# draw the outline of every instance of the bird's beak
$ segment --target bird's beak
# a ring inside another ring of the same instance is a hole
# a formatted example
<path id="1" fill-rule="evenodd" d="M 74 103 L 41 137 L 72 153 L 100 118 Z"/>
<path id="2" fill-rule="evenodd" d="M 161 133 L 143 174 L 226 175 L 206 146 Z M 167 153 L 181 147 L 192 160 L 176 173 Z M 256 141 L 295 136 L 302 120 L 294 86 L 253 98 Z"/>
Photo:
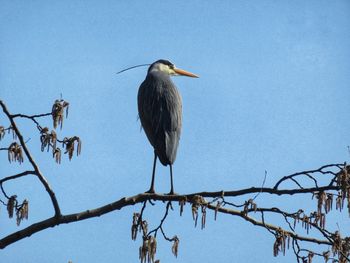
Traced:
<path id="1" fill-rule="evenodd" d="M 179 75 L 190 77 L 197 78 L 198 78 L 200 77 L 196 75 L 187 71 L 177 68 L 172 69 Z"/>

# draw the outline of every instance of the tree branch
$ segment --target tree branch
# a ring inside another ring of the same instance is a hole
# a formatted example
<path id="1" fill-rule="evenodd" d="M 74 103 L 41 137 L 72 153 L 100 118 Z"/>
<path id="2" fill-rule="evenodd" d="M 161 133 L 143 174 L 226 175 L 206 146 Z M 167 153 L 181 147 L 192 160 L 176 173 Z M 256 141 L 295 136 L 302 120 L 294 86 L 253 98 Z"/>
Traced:
<path id="1" fill-rule="evenodd" d="M 169 209 L 172 205 L 171 206 L 171 201 L 168 201 L 167 205 L 166 206 L 166 210 L 162 219 L 161 220 L 159 225 L 154 229 L 150 231 L 147 235 L 148 236 L 149 236 L 153 233 L 154 233 L 154 237 L 156 237 L 158 230 L 161 230 L 161 232 L 164 238 L 165 239 L 170 242 L 174 241 L 176 237 L 172 238 L 167 237 L 163 230 L 163 224 L 168 215 Z"/>
<path id="2" fill-rule="evenodd" d="M 0 184 L 2 184 L 6 181 L 16 179 L 30 174 L 35 175 L 36 175 L 36 172 L 34 171 L 24 171 L 24 172 L 10 176 L 6 177 L 2 179 L 0 179 Z"/>
<path id="3" fill-rule="evenodd" d="M 339 190 L 341 189 L 337 186 L 324 186 L 320 187 L 314 187 L 299 189 L 283 189 L 279 190 L 274 188 L 262 188 L 254 187 L 238 190 L 231 191 L 227 191 L 205 192 L 207 191 L 194 193 L 189 195 L 189 197 L 193 197 L 195 195 L 199 195 L 203 197 L 231 197 L 240 196 L 248 194 L 259 193 L 259 192 L 263 193 L 267 193 L 277 195 L 293 195 L 298 194 L 311 193 L 332 190 Z"/>
<path id="4" fill-rule="evenodd" d="M 12 129 L 13 129 L 16 134 L 25 153 L 29 161 L 33 167 L 35 172 L 40 181 L 44 186 L 50 197 L 54 207 L 56 217 L 59 217 L 61 214 L 58 202 L 54 193 L 45 177 L 42 174 L 38 166 L 31 155 L 19 130 L 15 122 L 14 121 L 13 117 L 9 112 L 5 104 L 0 99 L 0 104 L 3 110 L 3 111 L 8 118 L 11 124 Z"/>
<path id="5" fill-rule="evenodd" d="M 13 180 L 27 175 L 30 174 L 34 174 L 35 176 L 35 171 L 24 171 L 24 172 L 10 176 L 4 178 L 0 180 L 0 188 L 4 196 L 8 199 L 12 198 L 11 197 L 7 195 L 3 187 L 3 183 L 9 180 Z M 5 205 L 6 205 L 3 201 L 2 203 Z"/>
<path id="6" fill-rule="evenodd" d="M 287 180 L 292 179 L 297 176 L 303 175 L 307 175 L 310 179 L 310 174 L 314 173 L 329 174 L 336 176 L 336 173 L 333 172 L 328 170 L 327 171 L 323 171 L 324 169 L 329 168 L 335 168 L 342 169 L 340 168 L 344 166 L 344 164 L 328 164 L 330 165 L 325 165 L 319 168 L 314 170 L 310 170 L 299 172 L 286 176 L 283 177 L 275 184 L 274 189 L 277 189 L 281 183 Z"/>
<path id="7" fill-rule="evenodd" d="M 237 211 L 232 209 L 222 208 L 224 207 L 216 208 L 218 207 L 212 205 L 208 205 L 208 208 L 215 211 L 216 210 L 223 213 L 238 216 L 255 225 L 266 228 L 271 229 L 269 230 L 279 231 L 281 228 L 277 226 L 259 221 L 253 218 L 246 215 L 240 211 Z M 306 237 L 293 233 L 295 232 L 287 231 L 283 231 L 291 237 L 302 241 L 305 241 L 319 244 L 332 245 L 331 241 L 326 240 L 322 240 L 314 238 Z"/>
<path id="8" fill-rule="evenodd" d="M 51 113 L 45 113 L 45 114 L 29 115 L 31 116 L 23 114 L 18 114 L 10 115 L 13 119 L 18 117 L 23 118 L 31 119 L 37 126 L 40 131 L 41 129 L 41 127 L 39 123 L 35 118 L 50 116 L 53 114 Z"/>
<path id="9" fill-rule="evenodd" d="M 33 119 L 35 118 L 49 116 L 53 114 L 51 113 L 47 113 L 43 114 L 29 115 L 31 116 L 27 115 L 21 114 L 15 114 L 11 115 L 12 118 L 16 118 L 19 117 Z"/>
<path id="10" fill-rule="evenodd" d="M 40 231 L 57 225 L 70 223 L 101 216 L 110 212 L 150 200 L 161 201 L 181 201 L 185 200 L 190 203 L 195 203 L 198 199 L 198 193 L 183 195 L 172 195 L 143 193 L 130 197 L 124 197 L 119 200 L 97 208 L 68 215 L 62 215 L 58 217 L 53 217 L 37 223 L 33 224 L 30 226 L 7 236 L 0 240 L 0 250 L 11 244 Z M 206 205 L 209 209 L 223 213 L 238 216 L 255 225 L 271 229 L 275 231 L 279 229 L 279 227 L 258 221 L 242 213 L 242 211 L 235 210 L 219 207 L 212 205 L 205 201 L 202 205 Z M 304 237 L 291 232 L 287 233 L 292 237 L 301 240 L 321 244 L 325 244 L 330 245 L 331 243 L 327 240 L 319 240 L 314 238 Z M 218 192 L 203 192 L 202 197 L 221 197 L 224 192 L 220 191 Z M 224 196 L 237 196 L 239 192 L 242 194 L 248 193 L 244 191 L 226 191 Z M 286 192 L 286 190 L 273 190 L 275 194 Z M 250 193 L 261 191 L 257 188 L 249 188 L 256 191 L 250 191 Z"/>

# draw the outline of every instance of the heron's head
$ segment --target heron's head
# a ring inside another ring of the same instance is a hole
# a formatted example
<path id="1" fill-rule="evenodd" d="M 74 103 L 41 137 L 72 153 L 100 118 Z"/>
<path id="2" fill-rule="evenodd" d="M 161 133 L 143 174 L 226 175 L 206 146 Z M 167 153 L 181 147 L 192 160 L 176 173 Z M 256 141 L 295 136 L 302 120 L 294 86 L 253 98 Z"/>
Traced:
<path id="1" fill-rule="evenodd" d="M 168 75 L 173 76 L 186 76 L 191 77 L 198 78 L 198 76 L 194 74 L 184 70 L 178 68 L 172 63 L 170 61 L 161 59 L 151 64 L 148 70 L 148 73 L 156 71 L 162 72 Z"/>

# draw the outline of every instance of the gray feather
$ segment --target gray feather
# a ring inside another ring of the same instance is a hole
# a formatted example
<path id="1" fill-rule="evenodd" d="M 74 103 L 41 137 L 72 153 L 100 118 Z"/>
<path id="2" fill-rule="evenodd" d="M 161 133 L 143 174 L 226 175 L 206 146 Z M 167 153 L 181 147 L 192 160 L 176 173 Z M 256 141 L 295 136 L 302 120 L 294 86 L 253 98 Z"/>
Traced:
<path id="1" fill-rule="evenodd" d="M 179 93 L 176 87 L 168 75 L 162 72 L 150 72 L 140 87 L 138 93 L 138 108 L 141 124 L 145 132 L 159 159 L 163 165 L 173 164 L 175 160 L 181 132 L 182 120 L 182 101 Z"/>

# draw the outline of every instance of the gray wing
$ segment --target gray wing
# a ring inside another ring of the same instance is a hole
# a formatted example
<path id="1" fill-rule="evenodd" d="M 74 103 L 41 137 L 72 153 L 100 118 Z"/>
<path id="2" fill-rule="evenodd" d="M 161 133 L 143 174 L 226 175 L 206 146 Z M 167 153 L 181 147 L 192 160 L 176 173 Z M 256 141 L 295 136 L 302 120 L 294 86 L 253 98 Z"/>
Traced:
<path id="1" fill-rule="evenodd" d="M 162 74 L 149 74 L 145 80 L 140 86 L 138 94 L 138 110 L 142 126 L 151 144 L 154 148 L 157 155 L 163 165 L 172 164 L 175 160 L 181 132 L 182 120 L 182 103 L 180 95 L 169 76 Z"/>

